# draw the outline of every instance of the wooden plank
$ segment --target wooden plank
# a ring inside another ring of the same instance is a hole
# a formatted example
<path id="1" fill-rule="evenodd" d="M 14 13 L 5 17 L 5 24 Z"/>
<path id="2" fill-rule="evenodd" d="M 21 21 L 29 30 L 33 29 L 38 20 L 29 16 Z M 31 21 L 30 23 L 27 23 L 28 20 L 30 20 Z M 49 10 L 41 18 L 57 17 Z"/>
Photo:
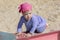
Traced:
<path id="1" fill-rule="evenodd" d="M 26 40 L 24 39 L 29 40 L 60 40 L 60 31 L 55 31 L 57 32 L 53 32 L 42 34 L 41 34 L 34 36 L 27 38 L 23 38 L 20 40 Z"/>

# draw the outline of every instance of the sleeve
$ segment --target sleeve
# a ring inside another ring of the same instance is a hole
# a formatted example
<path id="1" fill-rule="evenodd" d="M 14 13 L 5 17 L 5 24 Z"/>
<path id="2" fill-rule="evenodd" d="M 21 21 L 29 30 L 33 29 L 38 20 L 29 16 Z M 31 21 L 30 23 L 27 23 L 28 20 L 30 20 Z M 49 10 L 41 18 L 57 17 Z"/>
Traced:
<path id="1" fill-rule="evenodd" d="M 22 30 L 23 21 L 23 17 L 21 17 L 19 23 L 18 22 L 17 32 L 21 32 Z"/>
<path id="2" fill-rule="evenodd" d="M 40 27 L 45 26 L 46 26 L 46 20 L 44 18 L 40 17 L 41 22 L 40 23 Z"/>
<path id="3" fill-rule="evenodd" d="M 37 18 L 32 18 L 33 25 L 30 31 L 30 33 L 34 33 L 35 29 L 36 30 L 38 22 Z"/>

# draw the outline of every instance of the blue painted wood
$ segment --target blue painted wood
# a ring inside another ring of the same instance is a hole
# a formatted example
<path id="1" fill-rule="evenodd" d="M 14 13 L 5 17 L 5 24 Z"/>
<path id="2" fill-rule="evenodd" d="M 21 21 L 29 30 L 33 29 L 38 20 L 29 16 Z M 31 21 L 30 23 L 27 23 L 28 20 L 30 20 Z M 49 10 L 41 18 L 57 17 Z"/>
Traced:
<path id="1" fill-rule="evenodd" d="M 0 40 L 16 40 L 16 39 L 15 35 L 11 33 L 1 32 L 0 33 Z"/>

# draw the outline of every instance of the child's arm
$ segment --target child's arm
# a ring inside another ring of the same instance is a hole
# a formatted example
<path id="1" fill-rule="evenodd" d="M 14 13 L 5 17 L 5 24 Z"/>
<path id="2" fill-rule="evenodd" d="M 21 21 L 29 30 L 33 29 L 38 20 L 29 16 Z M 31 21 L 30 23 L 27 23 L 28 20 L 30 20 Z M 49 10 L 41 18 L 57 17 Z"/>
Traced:
<path id="1" fill-rule="evenodd" d="M 23 17 L 21 17 L 20 21 L 19 21 L 17 29 L 17 33 L 21 32 L 23 23 Z"/>
<path id="2" fill-rule="evenodd" d="M 35 29 L 36 30 L 38 23 L 40 26 L 38 27 L 41 27 L 45 25 L 46 25 L 46 20 L 44 18 L 40 17 L 39 16 L 40 20 L 39 18 L 40 21 L 38 21 L 38 20 L 35 16 L 35 18 L 33 18 L 33 26 L 30 31 L 30 33 L 34 33 Z M 39 23 L 40 22 L 40 25 Z"/>
<path id="3" fill-rule="evenodd" d="M 33 17 L 35 18 L 32 18 L 32 23 L 33 21 L 32 27 L 30 31 L 30 33 L 32 33 L 33 34 L 37 27 L 38 23 L 38 22 L 37 18 Z"/>

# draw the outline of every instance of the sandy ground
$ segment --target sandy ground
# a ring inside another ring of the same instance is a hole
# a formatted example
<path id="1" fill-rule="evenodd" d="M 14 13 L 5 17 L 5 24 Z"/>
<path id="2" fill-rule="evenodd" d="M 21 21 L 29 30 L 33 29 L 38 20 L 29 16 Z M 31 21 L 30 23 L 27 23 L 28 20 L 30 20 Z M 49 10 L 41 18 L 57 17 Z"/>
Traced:
<path id="1" fill-rule="evenodd" d="M 33 6 L 33 10 L 32 11 L 33 13 L 43 17 L 47 20 L 48 26 L 44 32 L 45 34 L 45 32 L 49 32 L 53 31 L 60 30 L 60 0 L 0 0 L 0 31 L 9 32 L 13 33 L 16 32 L 17 27 L 19 20 L 21 16 L 21 14 L 19 14 L 18 10 L 18 6 L 20 3 L 27 2 L 31 3 Z M 25 30 L 25 26 L 23 24 L 24 28 L 23 26 L 23 32 Z"/>

